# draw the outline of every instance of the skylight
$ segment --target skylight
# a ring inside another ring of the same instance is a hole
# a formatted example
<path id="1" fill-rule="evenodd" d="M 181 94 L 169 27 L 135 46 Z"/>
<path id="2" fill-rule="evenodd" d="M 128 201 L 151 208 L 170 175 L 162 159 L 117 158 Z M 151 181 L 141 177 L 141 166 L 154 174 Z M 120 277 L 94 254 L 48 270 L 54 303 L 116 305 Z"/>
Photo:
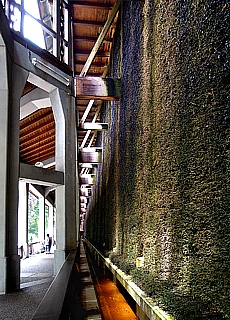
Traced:
<path id="1" fill-rule="evenodd" d="M 45 44 L 42 27 L 39 22 L 41 20 L 37 0 L 24 0 L 24 11 L 22 5 L 22 0 L 15 0 L 15 5 L 11 4 L 10 9 L 11 27 L 16 31 L 18 31 L 22 33 L 24 37 L 28 39 L 40 47 L 45 49 Z"/>
<path id="2" fill-rule="evenodd" d="M 6 15 L 9 21 L 10 28 L 21 34 L 25 38 L 26 38 L 41 48 L 52 54 L 64 63 L 69 64 L 69 57 L 71 54 L 69 43 L 69 21 L 68 0 L 60 0 L 59 4 L 52 0 L 0 0 L 3 4 Z"/>

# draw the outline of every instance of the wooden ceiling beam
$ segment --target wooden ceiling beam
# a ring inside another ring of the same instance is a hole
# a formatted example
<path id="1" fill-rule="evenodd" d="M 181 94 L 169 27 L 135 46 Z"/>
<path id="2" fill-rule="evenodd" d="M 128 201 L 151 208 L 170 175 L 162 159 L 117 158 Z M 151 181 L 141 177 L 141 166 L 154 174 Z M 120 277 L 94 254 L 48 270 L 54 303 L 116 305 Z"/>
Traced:
<path id="1" fill-rule="evenodd" d="M 40 142 L 37 141 L 32 144 L 30 144 L 24 147 L 20 146 L 20 152 L 23 152 L 23 154 L 27 154 L 34 151 L 35 152 L 40 148 L 42 148 L 48 144 L 52 142 L 53 143 L 55 143 L 55 137 L 53 134 L 52 136 L 48 135 L 48 136 L 43 138 Z"/>
<path id="2" fill-rule="evenodd" d="M 108 31 L 111 26 L 118 11 L 121 3 L 121 0 L 117 0 L 113 7 L 113 8 L 105 24 L 104 25 L 102 30 L 92 50 L 91 51 L 89 56 L 80 74 L 80 76 L 86 76 L 87 73 L 90 67 L 90 66 L 94 59 Z"/>
<path id="3" fill-rule="evenodd" d="M 55 122 L 49 122 L 40 127 L 38 127 L 35 129 L 32 128 L 29 132 L 24 135 L 20 137 L 20 144 L 24 142 L 28 139 L 30 140 L 34 138 L 40 139 L 39 138 L 40 136 L 45 133 L 50 131 L 51 130 L 55 129 Z"/>
<path id="4" fill-rule="evenodd" d="M 82 106 L 84 105 L 77 105 L 77 109 L 82 112 L 86 109 L 87 105 Z M 91 109 L 91 111 L 96 111 L 97 110 L 97 106 L 93 106 Z"/>
<path id="5" fill-rule="evenodd" d="M 76 48 L 77 49 L 75 53 L 75 56 L 89 56 L 89 55 L 91 51 L 87 50 L 79 50 Z M 96 55 L 98 57 L 110 57 L 110 52 L 108 51 L 109 52 L 98 51 Z"/>
<path id="6" fill-rule="evenodd" d="M 78 104 L 76 105 L 83 106 L 87 106 L 87 102 L 84 100 L 77 99 L 76 103 Z M 100 104 L 100 102 L 95 102 L 95 106 L 101 105 Z"/>
<path id="7" fill-rule="evenodd" d="M 47 150 L 47 149 L 44 150 L 39 153 L 35 154 L 33 154 L 27 157 L 28 156 L 22 156 L 21 159 L 27 162 L 34 162 L 34 163 L 38 161 L 44 161 L 44 160 L 49 158 L 53 156 L 54 156 L 55 152 L 55 146 L 51 147 L 51 148 Z"/>
<path id="8" fill-rule="evenodd" d="M 20 151 L 23 151 L 23 149 L 28 147 L 28 146 L 36 144 L 38 141 L 38 137 L 36 134 L 33 138 L 27 139 L 22 142 L 21 140 L 20 143 Z M 49 138 L 51 136 L 55 136 L 55 128 L 52 129 L 48 131 L 46 131 L 41 135 L 39 136 L 40 140 L 41 142 L 41 140 Z"/>
<path id="9" fill-rule="evenodd" d="M 88 117 L 90 117 L 90 118 L 94 115 L 97 110 L 95 108 L 94 110 L 89 112 Z M 80 116 L 81 115 L 86 111 L 84 110 L 78 110 Z"/>
<path id="10" fill-rule="evenodd" d="M 103 68 L 107 66 L 107 63 L 104 63 L 104 64 L 100 62 L 93 62 L 91 65 L 91 67 L 98 67 Z M 83 66 L 85 65 L 84 61 L 77 61 L 77 59 L 74 63 L 74 64 L 79 66 Z"/>
<path id="11" fill-rule="evenodd" d="M 40 117 L 33 122 L 31 121 L 28 125 L 27 127 L 21 128 L 20 129 L 20 138 L 22 138 L 26 135 L 32 132 L 38 128 L 40 128 L 44 127 L 48 124 L 52 122 L 54 122 L 54 118 L 53 113 L 51 113 L 46 116 L 44 116 Z"/>
<path id="12" fill-rule="evenodd" d="M 87 120 L 86 118 L 87 122 L 91 122 L 93 118 L 95 113 L 93 114 L 88 115 Z M 85 114 L 82 113 L 78 116 L 80 117 L 81 115 L 81 117 Z M 97 119 L 97 121 L 100 121 L 100 119 Z M 79 121 L 79 123 L 80 123 L 80 122 Z"/>
<path id="13" fill-rule="evenodd" d="M 104 26 L 104 22 L 100 21 L 84 20 L 74 19 L 73 22 L 74 25 L 86 25 L 93 26 L 102 27 Z"/>
<path id="14" fill-rule="evenodd" d="M 97 110 L 92 110 L 94 111 L 90 111 L 87 117 L 88 118 L 93 118 L 93 117 L 95 114 Z M 84 111 L 79 111 L 79 116 L 84 114 Z"/>
<path id="15" fill-rule="evenodd" d="M 97 110 L 95 109 L 91 111 L 88 113 L 87 119 L 88 118 L 89 119 L 90 118 L 91 119 L 94 115 Z M 79 116 L 80 117 L 82 117 L 79 119 L 82 119 L 83 113 L 84 115 L 85 110 L 79 110 L 78 108 Z"/>
<path id="16" fill-rule="evenodd" d="M 88 76 L 90 76 L 95 77 L 93 76 L 97 77 L 101 77 L 101 73 L 97 72 L 99 73 L 92 72 L 88 72 Z M 76 72 L 76 74 L 74 75 L 78 76 L 80 75 Z M 81 99 L 80 97 L 77 97 L 77 99 Z M 83 99 L 81 100 L 85 100 L 85 98 L 81 98 Z M 90 99 L 91 98 L 87 99 L 90 100 Z"/>
<path id="17" fill-rule="evenodd" d="M 77 108 L 79 108 L 79 110 L 84 110 L 87 106 L 87 104 L 77 103 Z M 97 105 L 94 105 L 91 110 L 96 109 L 97 109 Z M 82 100 L 80 101 L 84 101 L 86 100 Z"/>
<path id="18" fill-rule="evenodd" d="M 43 108 L 37 111 L 33 114 L 31 114 L 21 120 L 20 121 L 20 130 L 22 130 L 27 127 L 36 123 L 37 123 L 44 118 L 53 114 L 52 109 L 51 107 L 46 107 L 48 108 Z M 37 114 L 40 113 L 40 115 Z"/>
<path id="19" fill-rule="evenodd" d="M 84 41 L 93 42 L 97 42 L 95 41 L 99 38 L 98 37 L 90 36 L 74 36 L 74 39 L 72 40 L 77 41 Z M 110 37 L 109 39 L 104 39 L 103 43 L 104 42 L 108 42 L 111 43 L 113 41 Z"/>
<path id="20" fill-rule="evenodd" d="M 40 156 L 38 155 L 42 154 L 48 150 L 52 149 L 50 148 L 55 148 L 55 141 L 53 140 L 54 141 L 50 141 L 45 144 L 42 147 L 38 148 L 40 147 L 34 148 L 34 149 L 24 153 L 22 154 L 26 157 L 28 157 L 32 155 L 35 155 Z"/>
<path id="21" fill-rule="evenodd" d="M 82 0 L 76 0 L 78 1 L 74 1 L 70 3 L 74 5 L 72 6 L 79 6 L 83 7 L 94 8 L 104 10 L 111 10 L 112 6 L 108 4 L 104 3 L 87 2 L 86 2 Z"/>

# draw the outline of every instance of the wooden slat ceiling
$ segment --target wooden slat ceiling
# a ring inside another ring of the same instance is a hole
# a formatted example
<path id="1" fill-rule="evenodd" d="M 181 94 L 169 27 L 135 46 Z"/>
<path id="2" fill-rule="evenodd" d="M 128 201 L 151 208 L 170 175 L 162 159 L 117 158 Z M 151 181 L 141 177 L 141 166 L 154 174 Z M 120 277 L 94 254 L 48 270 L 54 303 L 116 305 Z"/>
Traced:
<path id="1" fill-rule="evenodd" d="M 55 148 L 55 125 L 54 118 L 51 107 L 47 108 L 42 108 L 20 121 L 20 142 L 19 147 L 20 157 L 20 161 L 29 164 L 34 164 L 37 162 L 41 162 L 45 160 L 54 156 Z"/>
<path id="2" fill-rule="evenodd" d="M 85 1 L 79 0 L 74 2 L 72 9 L 73 19 L 74 45 L 75 75 L 80 75 L 82 69 L 104 26 L 112 10 L 115 0 L 89 0 Z M 87 73 L 88 76 L 102 76 L 110 62 L 110 57 L 116 24 L 116 18 L 115 18 L 104 39 Z M 89 101 L 85 100 L 77 100 L 77 109 L 79 113 L 79 120 L 81 118 Z M 96 100 L 86 120 L 86 121 L 91 122 L 101 102 Z M 78 131 L 78 143 L 80 147 L 86 133 L 85 131 Z M 93 133 L 92 131 L 85 145 L 91 140 Z"/>
<path id="3" fill-rule="evenodd" d="M 108 17 L 116 0 L 76 0 L 71 2 L 72 6 L 73 34 L 74 64 L 74 76 L 79 75 Z M 30 115 L 20 121 L 20 161 L 25 163 L 32 164 L 55 156 L 55 125 L 51 107 L 49 108 L 41 109 Z M 110 57 L 116 24 L 116 17 L 105 37 L 105 39 L 100 47 L 90 68 L 87 75 L 96 76 L 102 76 L 102 75 L 110 61 Z M 89 102 L 86 100 L 76 100 L 76 107 L 78 111 L 79 120 L 80 120 Z M 86 121 L 91 122 L 97 109 L 100 105 L 101 101 L 95 101 Z M 78 145 L 80 146 L 87 131 L 78 131 Z M 28 82 L 23 94 L 33 90 L 33 86 Z M 88 140 L 90 141 L 93 131 Z"/>

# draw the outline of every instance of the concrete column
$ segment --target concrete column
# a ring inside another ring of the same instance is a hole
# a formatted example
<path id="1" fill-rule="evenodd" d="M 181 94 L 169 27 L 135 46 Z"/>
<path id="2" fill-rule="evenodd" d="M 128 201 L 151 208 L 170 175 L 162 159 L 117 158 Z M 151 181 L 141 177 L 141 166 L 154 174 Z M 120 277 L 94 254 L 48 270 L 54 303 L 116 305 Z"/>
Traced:
<path id="1" fill-rule="evenodd" d="M 56 170 L 64 172 L 64 185 L 56 188 L 56 245 L 57 243 L 55 254 L 55 273 L 57 273 L 64 261 L 69 251 L 76 249 L 77 241 L 78 237 L 76 225 L 76 127 L 75 104 L 75 98 L 59 89 L 56 89 L 50 93 L 50 97 L 54 115 L 56 127 L 56 143 L 55 150 Z"/>
<path id="2" fill-rule="evenodd" d="M 48 232 L 49 234 L 52 238 L 53 240 L 54 234 L 54 217 L 53 206 L 49 205 L 48 208 Z"/>
<path id="3" fill-rule="evenodd" d="M 54 238 L 54 210 L 53 206 L 49 204 L 48 207 L 48 228 L 47 232 L 52 239 L 51 252 L 55 251 L 54 250 L 53 242 Z"/>
<path id="4" fill-rule="evenodd" d="M 6 63 L 7 55 L 5 45 L 0 34 L 0 75 L 1 79 L 0 86 L 0 111 L 1 115 L 0 128 L 0 164 L 1 162 L 0 171 L 0 204 L 1 202 L 0 211 L 0 222 L 1 220 L 0 229 L 0 294 L 5 293 L 6 289 L 6 273 L 7 263 L 5 253 L 6 224 L 6 195 L 7 173 L 7 132 L 8 128 L 7 124 L 8 120 L 8 96 L 9 98 L 8 89 L 7 61 Z"/>
<path id="5" fill-rule="evenodd" d="M 39 213 L 38 230 L 38 237 L 40 241 L 46 240 L 45 239 L 46 235 L 45 234 L 45 200 L 44 196 L 40 196 L 42 197 L 39 197 Z"/>
<path id="6" fill-rule="evenodd" d="M 28 72 L 24 71 L 18 66 L 13 64 L 8 55 L 5 44 L 0 34 L 0 76 L 1 80 L 0 85 L 0 112 L 1 116 L 0 129 L 0 181 L 0 219 L 1 223 L 0 242 L 0 293 L 4 293 L 11 292 L 20 288 L 20 258 L 18 254 L 18 189 L 19 167 L 19 125 L 20 103 L 20 98 L 28 76 Z"/>
<path id="7" fill-rule="evenodd" d="M 76 166 L 76 220 L 77 236 L 77 247 L 79 247 L 80 235 L 80 190 L 80 186 L 78 174 L 78 165 L 77 160 L 75 164 Z"/>
<path id="8" fill-rule="evenodd" d="M 19 221 L 18 236 L 18 248 L 22 247 L 22 251 L 21 253 L 23 257 L 28 257 L 28 196 L 29 188 L 28 183 L 27 183 L 23 181 L 19 181 L 19 196 L 18 217 Z"/>
<path id="9" fill-rule="evenodd" d="M 54 251 L 55 249 L 56 251 L 56 237 L 57 239 L 56 233 L 57 235 L 56 230 L 56 209 L 57 208 L 53 207 L 53 227 L 54 233 L 53 234 L 53 238 L 55 241 Z"/>

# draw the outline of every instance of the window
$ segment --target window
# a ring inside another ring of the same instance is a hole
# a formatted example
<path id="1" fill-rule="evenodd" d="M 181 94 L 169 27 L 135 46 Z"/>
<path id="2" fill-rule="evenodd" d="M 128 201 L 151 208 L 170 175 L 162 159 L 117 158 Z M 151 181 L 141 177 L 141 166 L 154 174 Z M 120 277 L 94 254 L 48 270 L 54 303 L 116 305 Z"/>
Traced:
<path id="1" fill-rule="evenodd" d="M 69 54 L 70 52 L 68 43 L 69 37 L 69 18 L 68 1 L 60 0 L 52 1 L 54 0 L 12 0 L 6 1 L 2 1 L 6 14 L 9 20 L 10 27 L 17 32 L 34 43 L 41 48 L 46 50 L 55 56 L 61 61 L 67 64 L 69 63 Z M 61 11 L 57 15 L 57 10 Z M 59 20 L 58 22 L 54 17 Z"/>

